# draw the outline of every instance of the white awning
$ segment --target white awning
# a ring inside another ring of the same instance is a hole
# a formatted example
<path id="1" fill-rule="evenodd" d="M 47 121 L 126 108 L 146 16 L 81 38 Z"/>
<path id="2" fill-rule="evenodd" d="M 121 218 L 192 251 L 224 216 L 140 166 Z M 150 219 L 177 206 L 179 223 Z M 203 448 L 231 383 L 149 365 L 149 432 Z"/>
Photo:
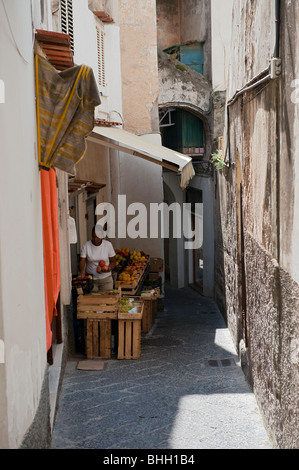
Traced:
<path id="1" fill-rule="evenodd" d="M 87 138 L 88 140 L 99 143 L 102 145 L 117 149 L 124 152 L 147 160 L 181 174 L 181 188 L 185 189 L 189 182 L 195 174 L 191 158 L 163 146 L 152 143 L 146 140 L 141 136 L 136 135 L 119 128 L 113 127 L 104 127 L 96 126 Z"/>

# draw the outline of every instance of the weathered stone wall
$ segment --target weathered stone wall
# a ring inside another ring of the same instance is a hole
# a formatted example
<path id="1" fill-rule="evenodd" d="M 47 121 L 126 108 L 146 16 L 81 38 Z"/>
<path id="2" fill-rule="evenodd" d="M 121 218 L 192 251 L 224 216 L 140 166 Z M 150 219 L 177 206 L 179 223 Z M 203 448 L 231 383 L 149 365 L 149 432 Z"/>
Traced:
<path id="1" fill-rule="evenodd" d="M 230 108 L 230 125 L 231 167 L 218 173 L 216 191 L 216 216 L 218 232 L 216 244 L 216 280 L 215 295 L 226 319 L 237 347 L 244 340 L 247 371 L 271 437 L 279 448 L 299 448 L 298 420 L 299 344 L 298 338 L 299 324 L 299 290 L 296 261 L 299 242 L 296 217 L 298 192 L 298 168 L 297 147 L 298 110 L 293 104 L 291 83 L 299 69 L 298 37 L 295 26 L 299 18 L 299 5 L 289 2 L 282 7 L 282 23 L 281 34 L 283 73 L 281 78 L 259 86 L 241 96 Z M 262 0 L 247 1 L 235 2 L 232 40 L 238 46 L 232 62 L 228 97 L 268 66 L 274 50 L 275 28 L 273 2 Z"/>
<path id="2" fill-rule="evenodd" d="M 180 0 L 156 0 L 157 16 L 157 37 L 158 47 L 162 49 L 162 50 L 177 44 L 181 43 L 181 23 L 180 4 Z"/>
<path id="3" fill-rule="evenodd" d="M 299 230 L 298 232 L 299 208 L 298 200 L 299 194 L 299 101 L 298 86 L 299 72 L 299 33 L 298 29 L 299 15 L 299 2 L 290 1 L 286 4 L 282 10 L 281 27 L 281 55 L 283 59 L 282 63 L 281 96 L 279 109 L 280 117 L 280 159 L 278 163 L 280 175 L 280 196 L 279 200 L 280 210 L 280 230 L 283 235 L 280 240 L 281 264 L 286 271 L 290 273 L 291 277 L 299 284 Z"/>
<path id="4" fill-rule="evenodd" d="M 232 167 L 221 172 L 218 178 L 219 214 L 218 225 L 219 235 L 216 245 L 216 298 L 227 319 L 227 323 L 237 348 L 242 339 L 246 342 L 248 367 L 248 378 L 251 382 L 272 438 L 281 448 L 293 448 L 297 446 L 299 438 L 295 424 L 297 418 L 298 400 L 294 390 L 298 382 L 298 345 L 295 338 L 298 333 L 298 285 L 279 263 L 277 218 L 279 210 L 278 200 L 279 196 L 277 180 L 277 151 L 275 107 L 278 90 L 277 83 L 272 82 L 253 100 L 253 92 L 247 95 L 232 113 L 231 129 Z M 239 164 L 241 168 L 241 189 L 238 178 Z M 242 270 L 242 253 L 244 256 L 244 274 Z M 241 240 L 244 236 L 244 247 L 242 252 Z M 243 230 L 240 223 L 241 214 L 243 219 Z M 237 162 L 239 153 L 241 162 Z"/>
<path id="5" fill-rule="evenodd" d="M 215 201 L 215 298 L 227 323 L 232 335 L 237 350 L 242 336 L 242 325 L 241 286 L 242 282 L 241 249 L 240 229 L 241 219 L 240 211 L 241 199 L 240 189 L 241 179 L 241 167 L 240 154 L 242 154 L 242 120 L 240 103 L 238 101 L 230 111 L 231 129 L 231 143 L 233 163 L 231 167 L 216 172 Z M 226 160 L 229 161 L 228 149 L 225 153 Z"/>
<path id="6" fill-rule="evenodd" d="M 249 364 L 253 387 L 269 428 L 275 436 L 279 413 L 279 385 L 280 381 L 278 363 L 279 325 L 279 305 L 280 287 L 278 283 L 278 267 L 277 263 L 266 250 L 262 248 L 247 231 L 245 235 L 246 244 L 245 257 L 246 265 L 247 303 L 247 313 L 246 317 L 248 341 L 247 347 Z"/>
<path id="7" fill-rule="evenodd" d="M 158 55 L 159 77 L 159 106 L 172 107 L 180 107 L 198 116 L 202 119 L 204 126 L 206 140 L 205 151 L 206 159 L 208 159 L 212 151 L 213 137 L 214 119 L 211 84 L 205 77 L 171 57 L 167 54 L 159 50 Z M 221 110 L 222 98 L 220 94 L 217 101 L 217 122 L 220 123 L 222 111 Z"/>
<path id="8" fill-rule="evenodd" d="M 298 370 L 298 322 L 295 318 L 299 308 L 299 287 L 284 270 L 280 267 L 275 259 L 254 240 L 250 234 L 246 232 L 246 269 L 247 283 L 250 287 L 247 298 L 248 318 L 247 316 L 249 338 L 248 353 L 254 389 L 268 426 L 280 448 L 298 448 L 298 407 L 299 403 L 298 394 L 299 377 Z"/>
<path id="9" fill-rule="evenodd" d="M 211 9 L 210 0 L 156 0 L 157 10 L 157 37 L 158 47 L 162 50 L 177 44 L 185 43 L 189 41 L 204 41 L 204 68 L 206 77 L 211 78 Z"/>
<path id="10" fill-rule="evenodd" d="M 158 93 L 159 87 L 158 80 L 156 19 L 156 0 L 143 0 L 143 3 L 124 0 L 119 0 L 119 13 L 121 60 L 122 86 L 122 97 L 124 126 L 125 130 L 137 134 L 149 134 L 153 132 L 159 132 L 158 103 Z"/>
<path id="11" fill-rule="evenodd" d="M 183 43 L 192 40 L 203 40 L 210 43 L 210 0 L 156 0 L 157 10 L 157 29 L 158 45 L 162 50 L 176 44 Z"/>
<path id="12" fill-rule="evenodd" d="M 235 173 L 225 169 L 220 174 L 216 174 L 217 181 L 216 186 L 215 217 L 215 231 L 216 235 L 215 242 L 215 298 L 220 309 L 226 321 L 233 338 L 236 349 L 238 349 L 239 339 L 239 309 L 238 286 L 239 267 L 238 264 L 238 239 L 237 226 L 238 222 L 237 215 L 236 194 L 230 190 L 235 186 Z"/>
<path id="13" fill-rule="evenodd" d="M 281 268 L 279 272 L 280 278 L 279 278 L 281 289 L 281 318 L 279 335 L 278 352 L 280 379 L 280 387 L 279 405 L 280 415 L 276 425 L 277 440 L 281 443 L 282 447 L 295 449 L 299 448 L 298 424 L 299 420 L 299 399 L 298 395 L 299 385 L 299 338 L 298 334 L 299 328 L 299 286 L 285 270 Z"/>
<path id="14" fill-rule="evenodd" d="M 183 103 L 189 106 L 195 110 L 200 110 L 204 113 L 208 114 L 211 110 L 211 86 L 207 79 L 200 74 L 176 60 L 172 58 L 167 54 L 159 50 L 158 58 L 159 68 L 159 105 L 167 103 Z"/>

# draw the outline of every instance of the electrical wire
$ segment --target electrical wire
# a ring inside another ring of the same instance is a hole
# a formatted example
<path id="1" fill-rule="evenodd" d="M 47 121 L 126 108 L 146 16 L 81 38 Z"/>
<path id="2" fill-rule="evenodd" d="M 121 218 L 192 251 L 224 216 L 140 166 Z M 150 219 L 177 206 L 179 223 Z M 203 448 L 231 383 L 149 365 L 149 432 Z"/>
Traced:
<path id="1" fill-rule="evenodd" d="M 238 90 L 237 91 L 232 99 L 231 99 L 227 102 L 227 106 L 230 106 L 235 103 L 235 102 L 238 98 L 238 97 L 251 90 L 257 87 L 266 82 L 269 82 L 271 78 L 271 76 L 269 73 L 268 75 L 261 79 L 249 85 L 244 86 L 242 89 Z"/>
<path id="2" fill-rule="evenodd" d="M 29 64 L 29 61 L 25 58 L 20 49 L 15 38 L 11 24 L 9 18 L 6 7 L 4 1 L 5 0 L 1 0 L 2 5 L 4 10 L 8 25 L 13 41 L 18 53 L 24 62 L 24 63 Z M 33 49 L 33 43 L 32 45 L 32 51 Z"/>
<path id="3" fill-rule="evenodd" d="M 121 118 L 123 126 L 124 124 L 124 120 L 121 114 L 122 113 L 117 112 L 119 111 L 114 110 L 112 111 L 111 111 L 108 113 L 107 114 L 109 115 L 109 119 L 111 122 L 111 114 L 114 113 L 119 114 L 117 115 Z"/>

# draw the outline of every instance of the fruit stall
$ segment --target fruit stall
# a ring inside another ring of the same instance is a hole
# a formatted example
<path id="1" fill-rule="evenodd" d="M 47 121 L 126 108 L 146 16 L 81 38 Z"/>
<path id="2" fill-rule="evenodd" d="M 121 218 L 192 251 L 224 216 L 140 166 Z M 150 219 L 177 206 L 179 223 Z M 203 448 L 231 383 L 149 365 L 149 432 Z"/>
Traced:
<path id="1" fill-rule="evenodd" d="M 114 356 L 118 359 L 139 359 L 141 352 L 141 342 L 142 334 L 146 334 L 153 325 L 158 308 L 158 299 L 160 294 L 161 280 L 159 274 L 163 269 L 163 260 L 156 258 L 152 258 L 142 251 L 130 250 L 126 248 L 116 249 L 116 266 L 113 273 L 114 283 L 114 290 L 106 292 L 92 292 L 93 282 L 91 275 L 81 279 L 73 278 L 74 305 L 76 310 L 76 323 L 81 339 L 81 351 L 86 355 L 87 359 L 110 359 Z M 99 265 L 99 270 L 104 271 L 106 267 Z"/>
<path id="2" fill-rule="evenodd" d="M 123 248 L 120 250 L 116 250 L 116 271 L 117 275 L 115 281 L 115 288 L 121 288 L 123 295 L 129 294 L 130 295 L 135 295 L 139 293 L 143 287 L 143 283 L 149 271 L 150 260 L 150 256 L 141 251 L 131 251 L 127 248 Z"/>

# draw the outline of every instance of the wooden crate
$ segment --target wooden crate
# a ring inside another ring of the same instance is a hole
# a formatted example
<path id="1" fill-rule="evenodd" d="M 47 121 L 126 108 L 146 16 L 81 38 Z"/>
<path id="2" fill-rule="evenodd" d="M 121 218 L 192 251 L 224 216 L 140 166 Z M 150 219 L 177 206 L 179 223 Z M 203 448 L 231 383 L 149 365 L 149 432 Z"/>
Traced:
<path id="1" fill-rule="evenodd" d="M 138 301 L 143 303 L 143 313 L 141 321 L 141 332 L 145 334 L 146 333 L 151 329 L 153 322 L 152 297 L 148 296 L 142 296 L 132 297 L 135 301 Z"/>
<path id="2" fill-rule="evenodd" d="M 151 258 L 150 261 L 150 272 L 163 272 L 163 259 L 159 258 Z"/>
<path id="3" fill-rule="evenodd" d="M 134 305 L 137 306 L 137 313 L 119 313 L 118 326 L 118 353 L 117 358 L 130 360 L 131 359 L 139 359 L 141 352 L 141 324 L 143 313 L 143 302 L 134 302 Z"/>
<path id="4" fill-rule="evenodd" d="M 116 293 L 102 293 L 83 295 L 79 296 L 77 300 L 77 318 L 82 319 L 86 321 L 86 354 L 88 359 L 110 359 L 111 357 L 112 336 L 111 327 L 111 321 L 119 319 L 118 318 L 120 295 L 120 290 Z"/>
<path id="5" fill-rule="evenodd" d="M 80 295 L 77 300 L 77 318 L 80 319 L 90 320 L 113 319 L 117 319 L 118 317 L 119 306 L 120 296 L 120 291 L 117 293 L 110 293 L 112 294 L 104 293 L 92 294 L 84 295 Z"/>
<path id="6" fill-rule="evenodd" d="M 147 304 L 148 301 L 150 305 L 148 308 L 147 319 L 145 313 L 144 316 L 145 320 L 144 321 L 144 331 L 141 331 L 145 333 L 151 328 L 151 327 L 154 322 L 158 309 L 158 300 L 160 293 L 160 289 L 158 288 L 154 288 L 156 289 L 151 289 L 151 294 L 149 295 L 150 294 L 141 293 L 141 295 L 140 299 L 145 302 L 145 308 Z"/>
<path id="7" fill-rule="evenodd" d="M 111 359 L 111 319 L 103 319 L 101 320 L 86 320 L 86 355 L 88 359 Z"/>
<path id="8" fill-rule="evenodd" d="M 157 314 L 158 308 L 158 300 L 160 293 L 160 288 L 156 288 L 154 289 L 155 293 L 152 299 L 152 308 L 153 320 L 154 320 Z"/>
<path id="9" fill-rule="evenodd" d="M 141 325 L 142 327 L 142 333 L 146 333 L 151 329 L 153 322 L 153 321 L 152 298 L 142 297 L 141 298 L 144 303 L 144 307 Z"/>
<path id="10" fill-rule="evenodd" d="M 135 295 L 139 288 L 139 282 L 135 281 L 126 282 L 124 281 L 116 281 L 115 285 L 116 285 L 117 288 L 121 288 L 123 294 L 134 295 Z"/>

